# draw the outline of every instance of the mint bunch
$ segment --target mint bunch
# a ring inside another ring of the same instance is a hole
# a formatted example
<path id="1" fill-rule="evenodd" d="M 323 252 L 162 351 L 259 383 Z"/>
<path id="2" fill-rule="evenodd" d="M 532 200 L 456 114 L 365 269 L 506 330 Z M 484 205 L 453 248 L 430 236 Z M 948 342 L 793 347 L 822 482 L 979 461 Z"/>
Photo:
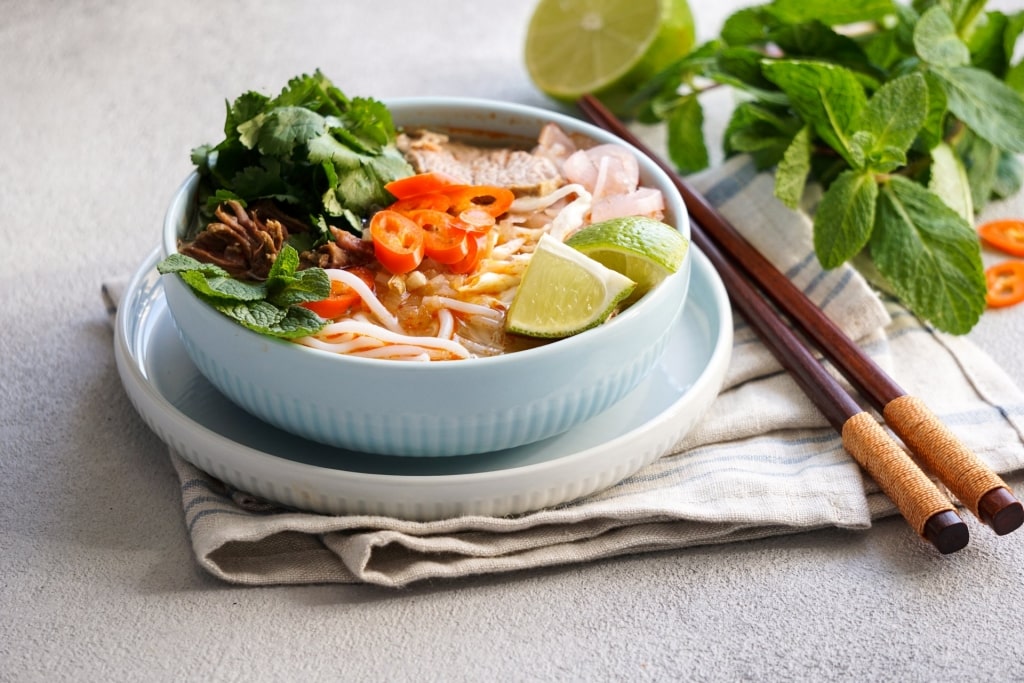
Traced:
<path id="1" fill-rule="evenodd" d="M 299 254 L 293 247 L 285 243 L 264 282 L 250 282 L 234 279 L 223 269 L 216 265 L 204 263 L 183 254 L 171 254 L 157 265 L 160 274 L 177 273 L 190 286 L 201 299 L 225 315 L 253 331 L 270 336 L 291 339 L 314 334 L 324 326 L 325 321 L 308 309 L 298 304 L 321 300 L 330 295 L 330 281 L 325 271 L 319 268 L 299 269 Z"/>
<path id="2" fill-rule="evenodd" d="M 700 94 L 711 87 L 729 86 L 743 93 L 723 136 L 726 155 L 749 153 L 761 169 L 775 168 L 775 194 L 794 209 L 800 202 L 808 182 L 819 182 L 825 190 L 814 219 L 814 249 L 824 268 L 833 268 L 859 255 L 873 262 L 876 277 L 914 312 L 941 330 L 961 335 L 974 327 L 985 307 L 985 284 L 978 238 L 972 226 L 974 213 L 992 198 L 1016 194 L 1024 176 L 1018 155 L 1024 152 L 1024 62 L 1012 63 L 1016 43 L 1024 29 L 1024 12 L 985 11 L 984 0 L 916 0 L 910 7 L 888 0 L 779 0 L 739 11 L 726 20 L 719 38 L 704 44 L 648 82 L 629 103 L 640 120 L 667 124 L 669 158 L 685 174 L 708 165 Z"/>
<path id="3" fill-rule="evenodd" d="M 192 159 L 201 177 L 200 194 L 202 210 L 196 225 L 201 229 L 218 203 L 234 198 L 244 205 L 258 199 L 271 199 L 289 207 L 298 218 L 308 221 L 312 234 L 326 240 L 326 225 L 338 217 L 357 234 L 361 228 L 360 217 L 392 200 L 383 186 L 392 180 L 412 174 L 412 170 L 394 145 L 396 131 L 389 111 L 381 102 L 368 98 L 349 98 L 318 70 L 312 75 L 302 75 L 292 79 L 277 97 L 272 98 L 257 92 L 247 92 L 228 105 L 224 127 L 225 138 L 219 144 L 198 147 L 192 151 Z"/>

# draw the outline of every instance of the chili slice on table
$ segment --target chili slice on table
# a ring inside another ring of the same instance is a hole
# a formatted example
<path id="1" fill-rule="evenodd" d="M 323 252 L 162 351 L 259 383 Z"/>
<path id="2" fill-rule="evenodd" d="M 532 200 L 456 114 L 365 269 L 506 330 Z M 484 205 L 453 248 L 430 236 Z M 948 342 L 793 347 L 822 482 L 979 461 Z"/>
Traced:
<path id="1" fill-rule="evenodd" d="M 446 212 L 426 209 L 409 211 L 406 216 L 414 221 L 424 232 L 424 241 L 425 255 L 442 264 L 452 264 L 463 260 L 469 253 L 467 232 L 455 218 Z"/>
<path id="2" fill-rule="evenodd" d="M 370 222 L 370 232 L 374 246 L 374 252 L 377 259 L 387 270 L 394 274 L 403 274 L 412 271 L 422 262 L 425 253 L 424 232 L 416 223 L 401 213 L 389 210 L 381 210 L 374 214 Z"/>
<path id="3" fill-rule="evenodd" d="M 1024 257 L 1024 219 L 999 219 L 984 223 L 978 229 L 979 236 L 991 246 L 1004 252 L 1015 256 Z"/>
<path id="4" fill-rule="evenodd" d="M 1004 262 L 988 268 L 985 273 L 987 288 L 986 303 L 991 307 L 1004 307 L 1013 305 L 1024 301 L 1024 261 L 1013 260 Z"/>

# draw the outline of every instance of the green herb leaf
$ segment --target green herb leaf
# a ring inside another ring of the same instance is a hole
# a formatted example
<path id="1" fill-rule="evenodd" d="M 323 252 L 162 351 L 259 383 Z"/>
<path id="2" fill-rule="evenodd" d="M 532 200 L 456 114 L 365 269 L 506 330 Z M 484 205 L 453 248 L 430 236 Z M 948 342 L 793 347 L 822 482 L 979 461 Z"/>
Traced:
<path id="1" fill-rule="evenodd" d="M 865 165 L 878 172 L 889 172 L 906 163 L 905 153 L 910 147 L 924 123 L 928 114 L 927 97 L 927 87 L 924 77 L 917 72 L 888 82 L 872 96 L 854 125 L 854 129 L 869 132 L 873 137 L 873 143 L 866 151 Z"/>
<path id="2" fill-rule="evenodd" d="M 801 120 L 787 112 L 785 108 L 766 103 L 744 102 L 737 106 L 724 133 L 725 153 L 730 156 L 737 153 L 751 153 L 758 168 L 763 169 L 773 166 L 781 160 L 792 139 L 804 124 Z"/>
<path id="3" fill-rule="evenodd" d="M 944 87 L 939 79 L 929 72 L 925 72 L 924 76 L 927 87 L 927 111 L 925 120 L 919 133 L 919 139 L 926 150 L 933 148 L 944 140 L 948 106 Z"/>
<path id="4" fill-rule="evenodd" d="M 935 325 L 938 329 L 955 334 L 964 334 L 974 326 L 985 308 L 985 284 L 979 244 L 974 230 L 961 216 L 947 206 L 934 194 L 915 182 L 900 176 L 894 176 L 882 187 L 878 200 L 875 225 L 870 243 L 873 260 L 901 299 L 919 316 Z"/>
<path id="5" fill-rule="evenodd" d="M 819 205 L 814 218 L 814 242 L 816 254 L 823 267 L 829 269 L 837 267 L 858 253 L 867 243 L 874 225 L 876 200 L 878 192 L 878 186 L 871 172 L 850 170 L 841 174 L 829 187 Z"/>
<path id="6" fill-rule="evenodd" d="M 1024 183 L 1024 166 L 1016 155 L 1006 152 L 1000 154 L 992 189 L 993 194 L 1000 198 L 1008 198 L 1018 193 Z"/>
<path id="7" fill-rule="evenodd" d="M 199 298 L 233 320 L 258 333 L 285 338 L 295 338 L 314 333 L 323 327 L 324 321 L 307 309 L 294 304 L 326 298 L 330 292 L 330 283 L 325 271 L 315 267 L 296 272 L 299 260 L 297 252 L 287 243 L 278 255 L 265 282 L 255 283 L 235 279 L 219 266 L 203 263 L 191 257 L 175 253 L 158 263 L 157 270 L 162 274 L 178 274 L 195 292 Z"/>
<path id="8" fill-rule="evenodd" d="M 839 3 L 832 0 L 776 0 L 767 7 L 771 13 L 783 22 L 795 24 L 816 20 L 829 25 L 841 25 L 864 21 L 879 21 L 894 12 L 892 0 L 845 0 Z"/>
<path id="9" fill-rule="evenodd" d="M 291 79 L 278 96 L 272 99 L 257 93 L 245 93 L 229 106 L 225 123 L 225 139 L 215 146 L 197 147 L 191 156 L 202 179 L 201 192 L 205 198 L 226 191 L 246 202 L 270 198 L 291 205 L 295 214 L 315 224 L 321 217 L 365 213 L 391 199 L 382 188 L 387 182 L 414 172 L 394 147 L 396 131 L 388 109 L 381 103 L 369 98 L 348 98 L 319 71 Z"/>
<path id="10" fill-rule="evenodd" d="M 1017 153 L 1024 153 L 1024 98 L 986 71 L 970 67 L 960 67 L 952 68 L 934 67 L 934 73 L 943 84 L 947 96 L 949 109 L 976 133 L 998 147 Z"/>
<path id="11" fill-rule="evenodd" d="M 956 67 L 970 63 L 970 50 L 957 34 L 956 27 L 947 12 L 941 6 L 934 6 L 923 14 L 916 26 L 913 36 L 914 45 L 918 55 L 924 61 L 937 66 Z"/>
<path id="12" fill-rule="evenodd" d="M 961 159 L 967 174 L 968 180 L 971 190 L 972 202 L 975 207 L 981 207 L 990 199 L 996 180 L 1001 151 L 993 145 L 973 132 L 968 131 L 956 142 L 955 151 Z"/>
<path id="13" fill-rule="evenodd" d="M 816 134 L 843 156 L 851 165 L 855 165 L 848 136 L 852 124 L 866 104 L 866 97 L 863 87 L 849 70 L 839 66 L 798 60 L 764 61 L 763 68 L 766 76 L 785 92 L 800 115 L 815 130 Z"/>
<path id="14" fill-rule="evenodd" d="M 787 206 L 792 209 L 798 208 L 805 189 L 807 178 L 811 168 L 812 147 L 810 127 L 805 126 L 795 136 L 786 150 L 782 160 L 779 164 L 776 174 L 774 189 L 774 195 Z"/>
<path id="15" fill-rule="evenodd" d="M 669 157 L 681 172 L 685 174 L 694 172 L 707 168 L 709 161 L 709 156 L 704 142 L 703 127 L 703 109 L 695 95 L 681 99 L 667 121 L 667 142 Z"/>
<path id="16" fill-rule="evenodd" d="M 944 142 L 931 149 L 932 166 L 928 188 L 948 206 L 969 222 L 974 220 L 973 202 L 970 185 L 965 168 L 959 158 L 950 146 Z"/>

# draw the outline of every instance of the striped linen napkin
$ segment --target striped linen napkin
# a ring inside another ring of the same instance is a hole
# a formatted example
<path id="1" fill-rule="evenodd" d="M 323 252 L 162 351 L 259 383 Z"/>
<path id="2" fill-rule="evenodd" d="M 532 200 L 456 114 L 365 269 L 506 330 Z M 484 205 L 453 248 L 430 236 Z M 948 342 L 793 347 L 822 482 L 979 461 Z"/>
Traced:
<path id="1" fill-rule="evenodd" d="M 611 488 L 575 502 L 526 514 L 501 518 L 474 516 L 430 522 L 415 522 L 377 516 L 332 516 L 287 510 L 226 486 L 172 453 L 170 457 L 180 478 L 184 517 L 198 562 L 209 572 L 229 582 L 256 585 L 359 581 L 395 587 L 426 579 L 484 574 L 580 562 L 618 555 L 746 540 L 827 527 L 868 529 L 874 519 L 897 513 L 893 506 L 844 451 L 839 437 L 760 343 L 744 321 L 737 316 L 732 361 L 724 389 L 698 425 L 665 456 Z M 773 197 L 773 177 L 758 173 L 746 157 L 736 157 L 690 181 L 752 242 L 895 378 L 908 392 L 921 397 L 968 446 L 1012 484 L 1024 480 L 1024 395 L 992 360 L 968 340 L 934 332 L 897 304 L 877 297 L 857 272 L 847 266 L 824 273 L 813 256 L 808 215 L 787 209 Z"/>

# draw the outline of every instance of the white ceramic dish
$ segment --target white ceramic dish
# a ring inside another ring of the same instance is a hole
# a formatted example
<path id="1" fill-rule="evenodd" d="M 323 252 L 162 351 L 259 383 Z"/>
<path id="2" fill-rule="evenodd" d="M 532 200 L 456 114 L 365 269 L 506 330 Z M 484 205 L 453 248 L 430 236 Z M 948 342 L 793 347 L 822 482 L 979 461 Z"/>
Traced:
<path id="1" fill-rule="evenodd" d="M 185 459 L 231 485 L 284 505 L 327 514 L 367 514 L 426 520 L 468 515 L 506 515 L 524 513 L 579 498 L 615 484 L 662 455 L 696 423 L 720 390 L 731 354 L 733 320 L 723 285 L 705 257 L 695 250 L 690 295 L 669 340 L 667 351 L 658 366 L 638 387 L 611 408 L 563 434 L 525 446 L 490 453 L 446 458 L 394 457 L 351 452 L 304 440 L 260 421 L 233 404 L 204 379 L 186 354 L 168 311 L 160 278 L 154 269 L 160 254 L 155 251 L 134 276 L 118 309 L 114 352 L 124 386 L 137 410 L 156 434 Z"/>
<path id="2" fill-rule="evenodd" d="M 164 285 L 169 308 L 192 361 L 215 386 L 248 412 L 287 431 L 332 446 L 383 454 L 435 457 L 487 452 L 526 444 L 564 432 L 616 403 L 640 382 L 658 362 L 687 294 L 691 262 L 688 253 L 679 268 L 611 321 L 580 334 L 531 349 L 496 356 L 441 363 L 407 363 L 339 355 L 263 336 L 245 328 L 205 304 L 176 276 L 168 276 Z M 537 138 L 545 123 L 557 123 L 563 130 L 599 143 L 627 144 L 602 129 L 556 112 L 511 103 L 461 98 L 415 98 L 390 101 L 388 105 L 396 124 L 457 133 L 461 139 L 481 136 L 495 143 L 518 145 Z M 642 185 L 659 189 L 665 200 L 665 221 L 689 238 L 689 221 L 683 200 L 668 176 L 652 161 L 634 149 Z M 163 232 L 164 253 L 172 253 L 191 221 L 197 177 L 193 174 L 170 203 Z"/>

